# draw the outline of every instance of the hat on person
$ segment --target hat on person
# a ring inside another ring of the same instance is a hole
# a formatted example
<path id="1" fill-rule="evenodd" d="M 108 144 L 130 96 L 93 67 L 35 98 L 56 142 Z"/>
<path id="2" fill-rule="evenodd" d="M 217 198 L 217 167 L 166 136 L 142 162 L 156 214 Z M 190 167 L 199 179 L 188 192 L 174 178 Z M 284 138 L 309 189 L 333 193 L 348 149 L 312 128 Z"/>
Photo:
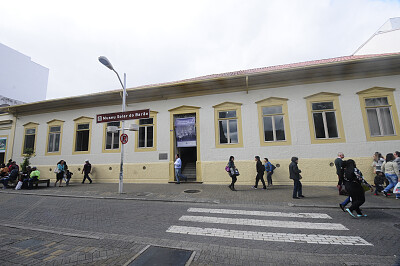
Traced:
<path id="1" fill-rule="evenodd" d="M 35 170 L 38 168 L 35 166 L 34 166 L 30 169 Z"/>
<path id="2" fill-rule="evenodd" d="M 85 162 L 89 162 L 88 158 L 87 160 L 86 158 Z"/>

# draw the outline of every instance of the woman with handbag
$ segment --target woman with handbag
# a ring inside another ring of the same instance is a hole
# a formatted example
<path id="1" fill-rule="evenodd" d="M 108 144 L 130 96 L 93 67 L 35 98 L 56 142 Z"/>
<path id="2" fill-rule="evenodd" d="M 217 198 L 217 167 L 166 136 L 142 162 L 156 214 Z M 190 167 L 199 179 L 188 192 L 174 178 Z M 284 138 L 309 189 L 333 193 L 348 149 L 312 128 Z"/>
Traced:
<path id="1" fill-rule="evenodd" d="M 356 166 L 355 160 L 348 159 L 350 160 L 345 161 L 343 165 L 344 169 L 344 178 L 346 190 L 349 192 L 349 196 L 351 199 L 352 205 L 348 208 L 345 209 L 352 217 L 357 218 L 353 213 L 354 209 L 357 213 L 357 217 L 366 217 L 367 215 L 361 213 L 360 207 L 365 201 L 365 191 L 361 183 L 363 183 L 373 191 L 372 187 L 365 181 L 360 170 Z"/>
<path id="2" fill-rule="evenodd" d="M 235 182 L 237 181 L 237 177 L 239 174 L 238 170 L 235 166 L 234 161 L 234 156 L 230 156 L 228 164 L 229 172 L 228 171 L 230 178 L 231 176 L 232 181 L 230 185 L 228 186 L 232 191 L 236 191 L 235 187 L 234 186 Z"/>
<path id="3" fill-rule="evenodd" d="M 55 186 L 56 186 L 58 181 L 60 182 L 59 185 L 59 187 L 62 187 L 62 182 L 64 175 L 64 160 L 60 160 L 57 164 L 56 183 L 55 181 L 54 187 Z"/>

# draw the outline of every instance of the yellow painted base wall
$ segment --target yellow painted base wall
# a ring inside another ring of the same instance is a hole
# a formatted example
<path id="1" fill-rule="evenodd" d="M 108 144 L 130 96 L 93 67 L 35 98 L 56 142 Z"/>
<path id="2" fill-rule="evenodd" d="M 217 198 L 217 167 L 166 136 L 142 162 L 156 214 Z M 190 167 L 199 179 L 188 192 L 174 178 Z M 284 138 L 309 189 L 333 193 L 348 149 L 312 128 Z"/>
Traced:
<path id="1" fill-rule="evenodd" d="M 143 163 L 141 164 L 124 164 L 124 172 L 123 179 L 124 183 L 167 183 L 169 178 L 168 171 L 168 163 Z M 90 176 L 95 183 L 119 183 L 120 165 L 118 164 L 98 165 L 92 164 L 92 171 Z M 56 178 L 54 171 L 55 166 L 37 166 L 41 173 L 41 179 L 50 179 L 55 182 Z M 81 173 L 83 165 L 68 165 L 69 170 L 73 173 L 71 180 L 71 182 L 82 182 L 84 176 Z"/>
<path id="2" fill-rule="evenodd" d="M 335 166 L 330 166 L 331 162 L 333 165 L 335 157 L 332 159 L 299 159 L 299 168 L 302 172 L 303 179 L 301 180 L 304 185 L 319 185 L 324 186 L 337 185 L 338 179 Z M 210 184 L 225 184 L 229 183 L 231 179 L 225 169 L 224 169 L 228 162 L 202 162 L 202 166 L 203 182 Z M 256 174 L 255 161 L 235 161 L 235 165 L 239 169 L 240 175 L 238 177 L 237 184 L 242 185 L 254 185 Z M 293 181 L 289 177 L 289 172 L 288 168 L 290 163 L 290 159 L 278 160 L 271 161 L 275 166 L 280 165 L 280 167 L 276 168 L 272 177 L 273 184 L 278 185 L 292 185 Z M 353 158 L 356 162 L 358 168 L 360 169 L 368 183 L 373 184 L 374 175 L 372 165 L 372 158 Z M 263 178 L 266 179 L 266 173 Z"/>
<path id="3" fill-rule="evenodd" d="M 166 183 L 173 180 L 173 173 L 168 162 L 158 163 L 124 164 L 124 183 Z M 299 159 L 299 167 L 302 171 L 302 183 L 305 185 L 316 185 L 327 186 L 336 185 L 338 180 L 335 166 L 329 166 L 333 163 L 335 158 L 331 159 Z M 205 184 L 229 184 L 231 179 L 225 169 L 227 162 L 218 161 L 214 162 L 206 161 L 202 161 L 198 166 L 197 171 L 199 171 L 200 180 Z M 95 183 L 117 183 L 119 180 L 119 164 L 99 165 L 92 164 L 92 172 L 91 177 Z M 236 184 L 243 185 L 253 185 L 255 180 L 256 173 L 254 161 L 236 161 L 235 164 L 241 173 Z M 273 178 L 274 185 L 292 185 L 293 181 L 289 179 L 288 167 L 290 163 L 290 159 L 271 161 L 274 165 L 281 165 L 274 171 Z M 353 158 L 364 175 L 365 179 L 372 185 L 374 177 L 371 158 L 364 158 Z M 50 178 L 53 182 L 56 179 L 53 166 L 37 166 L 41 173 L 41 179 Z M 83 178 L 83 173 L 81 175 L 82 165 L 69 165 L 69 169 L 74 173 L 71 182 L 81 182 Z"/>

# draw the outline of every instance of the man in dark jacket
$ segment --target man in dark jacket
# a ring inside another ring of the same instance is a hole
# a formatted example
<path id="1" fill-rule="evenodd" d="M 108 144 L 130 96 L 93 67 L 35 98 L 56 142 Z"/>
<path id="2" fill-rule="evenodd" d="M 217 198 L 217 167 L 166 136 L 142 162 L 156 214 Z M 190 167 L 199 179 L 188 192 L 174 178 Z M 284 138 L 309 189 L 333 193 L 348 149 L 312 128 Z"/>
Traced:
<path id="1" fill-rule="evenodd" d="M 290 179 L 293 179 L 294 181 L 293 199 L 297 199 L 305 197 L 304 196 L 302 193 L 302 185 L 300 181 L 301 177 L 300 172 L 301 174 L 301 170 L 298 167 L 298 158 L 296 157 L 292 157 L 291 160 L 291 162 L 289 166 Z"/>
<path id="2" fill-rule="evenodd" d="M 256 166 L 256 170 L 257 172 L 255 186 L 252 187 L 255 189 L 257 189 L 258 183 L 261 179 L 262 185 L 263 183 L 263 187 L 264 191 L 266 189 L 266 185 L 263 177 L 265 169 L 261 161 L 259 156 L 255 156 Z"/>
<path id="3" fill-rule="evenodd" d="M 90 177 L 89 176 L 89 175 L 91 171 L 91 165 L 89 161 L 90 160 L 85 160 L 85 165 L 83 166 L 82 173 L 84 174 L 84 178 L 82 182 L 83 185 L 86 179 L 88 179 L 91 185 L 92 181 Z"/>
<path id="4" fill-rule="evenodd" d="M 344 155 L 341 151 L 340 153 L 339 151 L 338 156 L 335 160 L 334 163 L 336 167 L 336 173 L 338 177 L 338 183 L 337 187 L 339 191 L 339 195 L 341 195 L 343 194 L 342 190 L 342 186 L 344 185 L 343 177 L 344 179 L 344 171 L 342 166 L 343 162 Z"/>

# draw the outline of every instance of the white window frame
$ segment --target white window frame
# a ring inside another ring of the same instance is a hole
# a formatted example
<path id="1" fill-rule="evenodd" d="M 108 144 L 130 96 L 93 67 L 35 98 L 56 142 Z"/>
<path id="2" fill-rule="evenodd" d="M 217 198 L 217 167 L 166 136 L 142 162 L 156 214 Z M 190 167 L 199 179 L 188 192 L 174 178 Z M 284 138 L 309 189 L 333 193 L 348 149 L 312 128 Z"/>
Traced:
<path id="1" fill-rule="evenodd" d="M 146 119 L 152 119 L 152 124 L 146 124 L 140 125 L 140 121 L 143 119 L 139 119 L 139 124 L 138 139 L 138 147 L 139 149 L 152 148 L 154 147 L 154 140 L 155 142 L 154 133 L 154 119 L 153 117 L 145 118 Z M 147 146 L 147 133 L 148 127 L 152 127 L 153 129 L 152 135 L 153 139 L 153 144 L 150 148 L 150 146 Z M 141 147 L 139 146 L 140 144 L 140 128 L 145 128 L 144 133 L 144 145 L 146 146 Z"/>
<path id="2" fill-rule="evenodd" d="M 48 135 L 49 140 L 47 150 L 48 153 L 59 153 L 60 151 L 61 132 L 62 131 L 61 126 L 62 125 L 51 125 L 53 126 L 49 126 L 49 137 Z M 51 151 L 49 150 L 50 144 L 50 135 L 54 135 L 53 142 L 53 150 Z M 59 141 L 58 146 L 59 150 L 54 150 L 56 145 L 56 137 L 57 133 L 59 136 Z M 53 127 L 58 127 L 59 129 L 59 131 L 53 132 L 52 133 L 51 128 L 55 128 Z"/>
<path id="3" fill-rule="evenodd" d="M 396 134 L 396 129 L 394 123 L 391 105 L 390 104 L 386 105 L 372 106 L 367 106 L 365 102 L 366 110 L 366 112 L 369 129 L 371 137 L 378 137 L 391 136 L 395 136 Z M 388 108 L 389 110 L 392 128 L 393 130 L 393 134 L 382 134 L 382 132 L 384 132 L 382 120 L 381 109 L 383 109 L 384 108 Z M 377 113 L 378 122 L 378 126 L 381 134 L 377 135 L 372 135 L 371 129 L 371 125 L 369 124 L 368 115 L 368 109 L 375 109 Z M 365 101 L 368 99 L 381 98 L 386 98 L 387 101 L 390 102 L 389 101 L 388 97 L 384 96 L 382 97 L 374 97 L 366 98 Z"/>
<path id="4" fill-rule="evenodd" d="M 265 128 L 264 121 L 264 117 L 271 117 L 272 119 L 272 120 L 273 140 L 269 141 L 266 141 L 265 138 L 265 131 L 263 130 L 263 140 L 267 143 L 274 142 L 286 141 L 286 134 L 285 121 L 284 123 L 285 116 L 283 112 L 283 106 L 281 105 L 276 105 L 274 106 L 263 106 L 261 109 L 262 115 L 263 129 L 264 129 Z M 284 135 L 285 139 L 281 140 L 277 140 L 276 136 L 275 117 L 275 116 L 279 116 L 278 115 L 283 117 Z M 264 115 L 263 112 L 263 108 L 268 108 L 271 107 L 280 107 L 282 111 L 281 113 L 268 114 Z"/>
<path id="5" fill-rule="evenodd" d="M 219 144 L 223 145 L 228 144 L 226 145 L 238 144 L 239 142 L 239 135 L 238 138 L 238 142 L 234 143 L 231 142 L 230 130 L 229 121 L 232 120 L 236 120 L 237 130 L 237 134 L 239 134 L 239 128 L 237 110 L 220 110 L 222 111 L 218 111 L 218 127 L 221 127 L 220 126 L 219 122 L 222 121 L 227 121 L 227 138 L 228 142 L 226 143 L 222 143 L 220 142 L 221 138 L 221 136 L 219 135 L 219 139 L 218 140 Z M 235 117 L 224 118 L 220 118 L 219 115 L 222 112 L 228 112 L 230 111 L 234 111 L 235 113 Z M 221 130 L 222 129 L 218 128 L 219 130 L 218 129 L 219 134 L 220 134 Z"/>
<path id="6" fill-rule="evenodd" d="M 107 129 L 105 133 L 106 135 L 105 137 L 104 150 L 108 151 L 117 150 L 121 149 L 120 148 L 120 141 L 119 139 L 120 135 L 120 131 L 116 132 L 117 133 L 111 132 L 107 132 Z M 111 133 L 111 148 L 107 148 L 107 134 L 108 134 Z M 114 148 L 115 133 L 116 134 L 118 135 L 118 147 L 116 148 Z M 122 123 L 118 122 L 119 123 L 118 127 L 120 127 Z M 107 125 L 108 127 L 109 123 L 114 123 L 112 122 L 108 122 Z"/>
<path id="7" fill-rule="evenodd" d="M 340 138 L 340 134 L 338 126 L 336 111 L 335 109 L 330 109 L 316 110 L 312 110 L 312 107 L 311 109 L 313 121 L 314 130 L 315 138 L 318 139 L 336 139 Z M 329 134 L 326 118 L 326 113 L 329 112 L 333 112 L 335 116 L 335 119 L 336 129 L 338 136 L 336 137 L 330 137 Z M 317 137 L 317 133 L 315 128 L 315 124 L 314 113 L 322 113 L 323 123 L 324 127 L 325 137 L 323 138 L 319 138 Z M 317 102 L 313 102 L 311 103 L 316 103 L 331 102 L 334 108 L 334 101 L 319 101 Z"/>

